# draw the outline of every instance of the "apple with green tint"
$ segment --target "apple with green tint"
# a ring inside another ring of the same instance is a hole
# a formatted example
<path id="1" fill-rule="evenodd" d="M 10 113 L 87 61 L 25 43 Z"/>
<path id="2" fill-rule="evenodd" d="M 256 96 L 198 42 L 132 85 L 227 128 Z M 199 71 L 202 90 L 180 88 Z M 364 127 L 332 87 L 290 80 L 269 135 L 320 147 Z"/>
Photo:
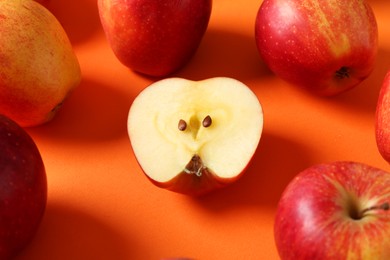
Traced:
<path id="1" fill-rule="evenodd" d="M 356 86 L 369 76 L 374 67 L 378 46 L 378 31 L 375 15 L 366 0 L 264 0 L 259 9 L 255 24 L 255 40 L 261 57 L 268 66 L 277 76 L 290 83 L 301 87 L 319 95 L 332 96 L 343 92 Z"/>
<path id="2" fill-rule="evenodd" d="M 390 164 L 390 69 L 385 76 L 382 84 L 377 103 L 376 114 L 375 130 L 377 146 L 379 151 L 385 160 L 387 160 Z"/>
<path id="3" fill-rule="evenodd" d="M 23 128 L 7 117 L 0 115 L 0 259 L 10 259 L 28 245 L 36 233 L 43 217 L 45 211 L 47 196 L 47 184 L 45 168 L 39 151 L 33 140 Z"/>
<path id="4" fill-rule="evenodd" d="M 193 81 L 181 78 L 169 78 L 158 81 L 145 88 L 135 99 L 130 109 L 128 119 L 128 132 L 133 150 L 137 160 L 147 177 L 157 186 L 188 195 L 201 195 L 226 185 L 235 181 L 242 175 L 255 152 L 259 143 L 263 126 L 263 117 L 262 108 L 256 95 L 243 83 L 235 79 L 223 77 L 218 77 L 197 81 Z"/>
<path id="5" fill-rule="evenodd" d="M 14 120 L 23 127 L 40 125 L 52 119 L 66 98 L 81 81 L 81 74 L 78 61 L 66 33 L 54 15 L 39 3 L 29 0 L 13 0 L 11 1 L 0 1 L 0 112 Z"/>
<path id="6" fill-rule="evenodd" d="M 274 226 L 275 241 L 280 257 L 284 260 L 289 259 L 293 260 L 302 259 L 390 259 L 390 173 L 363 163 L 344 161 L 330 163 L 315 165 L 304 170 L 295 177 L 288 185 L 282 195 L 278 205 Z"/>
<path id="7" fill-rule="evenodd" d="M 195 53 L 199 46 L 204 34 L 207 29 L 212 7 L 212 0 L 108 0 L 98 0 L 99 11 L 101 22 L 109 43 L 116 57 L 125 65 L 133 70 L 150 76 L 161 77 L 171 74 L 185 65 Z"/>

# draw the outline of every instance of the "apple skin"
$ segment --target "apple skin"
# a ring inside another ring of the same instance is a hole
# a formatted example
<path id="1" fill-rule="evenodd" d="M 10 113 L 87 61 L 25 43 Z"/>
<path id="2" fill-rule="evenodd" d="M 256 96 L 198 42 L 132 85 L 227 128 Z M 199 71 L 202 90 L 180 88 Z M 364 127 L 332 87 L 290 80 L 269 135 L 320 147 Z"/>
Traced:
<path id="1" fill-rule="evenodd" d="M 18 1 L 0 1 L 0 8 L 0 94 L 0 113 L 12 119 L 23 127 L 39 125 L 51 120 L 60 107 L 64 100 L 81 81 L 81 73 L 78 61 L 66 33 L 54 15 L 39 3 L 29 0 L 22 0 Z"/>
<path id="2" fill-rule="evenodd" d="M 378 100 L 377 105 L 375 119 L 376 117 L 375 127 L 375 131 L 377 146 L 380 153 L 384 159 L 390 163 L 390 69 L 384 78 L 382 86 L 380 91 Z"/>
<path id="3" fill-rule="evenodd" d="M 355 0 L 348 1 L 342 0 L 264 0 L 260 6 L 255 23 L 255 40 L 261 57 L 271 70 L 279 77 L 287 82 L 322 96 L 333 96 L 355 87 L 371 74 L 373 70 L 378 47 L 378 30 L 375 16 L 367 1 Z"/>
<path id="4" fill-rule="evenodd" d="M 199 46 L 204 34 L 207 29 L 212 7 L 212 0 L 180 0 L 176 1 L 156 0 L 98 0 L 99 13 L 102 25 L 109 43 L 116 57 L 126 66 L 137 72 L 150 76 L 159 77 L 163 77 L 173 73 L 185 65 L 195 53 Z"/>
<path id="5" fill-rule="evenodd" d="M 195 197 L 199 197 L 217 190 L 225 187 L 232 183 L 236 182 L 243 174 L 247 170 L 247 166 L 243 171 L 233 178 L 221 178 L 206 168 L 201 171 L 201 177 L 194 174 L 189 174 L 184 171 L 180 173 L 174 178 L 168 182 L 159 182 L 150 178 L 146 173 L 145 175 L 152 183 L 158 187 L 189 196 Z M 141 169 L 143 167 L 140 165 Z"/>
<path id="6" fill-rule="evenodd" d="M 43 217 L 45 211 L 47 199 L 47 184 L 45 168 L 39 151 L 35 143 L 25 130 L 12 120 L 0 114 L 0 259 L 9 259 L 28 245 L 36 233 Z"/>
<path id="7" fill-rule="evenodd" d="M 278 205 L 274 225 L 275 242 L 281 259 L 390 259 L 390 213 L 389 209 L 390 195 L 390 173 L 377 168 L 356 162 L 341 161 L 325 164 L 321 164 L 310 167 L 298 174 L 288 185 L 282 195 Z M 379 207 L 374 209 L 369 207 Z"/>

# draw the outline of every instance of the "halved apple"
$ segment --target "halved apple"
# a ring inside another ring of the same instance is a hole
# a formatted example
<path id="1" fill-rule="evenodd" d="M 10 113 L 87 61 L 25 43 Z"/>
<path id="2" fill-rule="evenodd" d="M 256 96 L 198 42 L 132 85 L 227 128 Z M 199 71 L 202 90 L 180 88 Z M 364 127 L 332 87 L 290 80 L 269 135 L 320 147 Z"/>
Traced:
<path id="1" fill-rule="evenodd" d="M 233 182 L 243 173 L 258 147 L 263 127 L 263 114 L 261 105 L 255 94 L 243 83 L 235 79 L 223 77 L 217 77 L 199 81 L 192 81 L 181 78 L 169 78 L 158 81 L 145 88 L 135 99 L 130 109 L 128 119 L 128 132 L 131 144 L 136 158 L 146 176 L 156 185 L 173 191 L 190 195 L 200 195 Z"/>

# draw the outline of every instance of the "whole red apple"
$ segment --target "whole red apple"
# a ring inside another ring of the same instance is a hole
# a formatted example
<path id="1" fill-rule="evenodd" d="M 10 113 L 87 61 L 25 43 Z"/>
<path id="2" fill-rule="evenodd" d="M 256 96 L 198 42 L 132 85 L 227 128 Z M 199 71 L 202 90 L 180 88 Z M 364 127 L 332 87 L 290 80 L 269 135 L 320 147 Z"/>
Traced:
<path id="1" fill-rule="evenodd" d="M 212 0 L 126 0 L 98 0 L 98 4 L 101 22 L 109 43 L 113 51 L 119 60 L 125 65 L 135 71 L 151 76 L 161 77 L 172 73 L 179 69 L 187 63 L 196 51 L 207 28 L 212 8 Z"/>
<path id="2" fill-rule="evenodd" d="M 255 39 L 261 57 L 271 70 L 279 77 L 292 84 L 297 85 L 321 95 L 331 96 L 343 92 L 356 86 L 370 74 L 373 69 L 378 46 L 378 33 L 376 20 L 372 10 L 366 1 L 358 0 L 265 0 L 261 5 L 257 15 L 255 27 Z"/>
<path id="3" fill-rule="evenodd" d="M 375 126 L 376 140 L 379 152 L 380 152 L 384 159 L 390 163 L 390 69 L 384 79 L 379 95 L 376 111 L 376 122 Z"/>
<path id="4" fill-rule="evenodd" d="M 47 187 L 46 174 L 43 162 L 37 146 L 29 135 L 20 126 L 10 119 L 0 114 L 0 259 L 7 259 L 15 255 L 27 245 L 33 238 L 39 226 L 45 210 L 47 197 Z"/>
<path id="5" fill-rule="evenodd" d="M 274 226 L 275 241 L 281 259 L 390 259 L 390 173 L 358 162 L 346 162 L 342 161 L 312 166 L 298 174 L 288 185 L 282 195 L 278 205 Z"/>

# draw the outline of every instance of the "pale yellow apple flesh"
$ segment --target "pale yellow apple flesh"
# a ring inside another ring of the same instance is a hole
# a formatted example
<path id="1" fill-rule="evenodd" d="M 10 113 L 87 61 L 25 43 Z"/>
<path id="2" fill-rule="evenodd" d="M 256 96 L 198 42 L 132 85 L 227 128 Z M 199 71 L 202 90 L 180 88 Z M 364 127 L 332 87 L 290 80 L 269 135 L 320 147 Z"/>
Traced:
<path id="1" fill-rule="evenodd" d="M 207 169 L 220 178 L 234 178 L 243 172 L 256 150 L 260 139 L 263 127 L 263 115 L 260 103 L 255 94 L 244 84 L 234 79 L 221 77 L 198 81 L 192 81 L 180 78 L 169 78 L 158 81 L 146 88 L 136 97 L 129 111 L 128 124 L 128 131 L 132 147 L 138 162 L 147 176 L 160 183 L 168 182 L 181 173 L 195 174 L 201 177 L 202 169 Z"/>

